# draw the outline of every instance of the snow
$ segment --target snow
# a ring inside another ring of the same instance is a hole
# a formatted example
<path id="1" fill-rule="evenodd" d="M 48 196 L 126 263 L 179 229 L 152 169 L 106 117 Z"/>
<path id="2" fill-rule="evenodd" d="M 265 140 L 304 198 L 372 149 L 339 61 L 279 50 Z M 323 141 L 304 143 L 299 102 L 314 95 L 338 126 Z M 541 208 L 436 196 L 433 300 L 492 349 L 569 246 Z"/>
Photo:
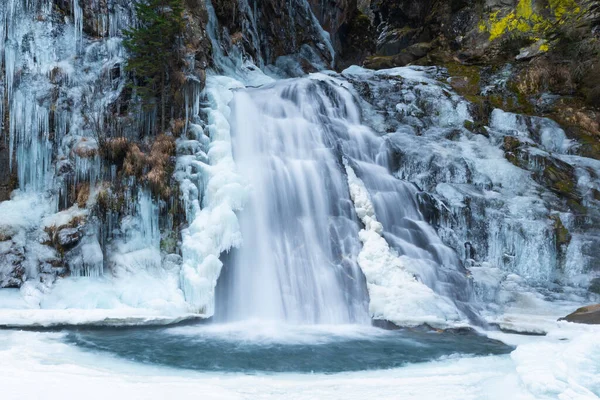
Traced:
<path id="1" fill-rule="evenodd" d="M 295 373 L 246 375 L 234 373 L 199 373 L 131 362 L 100 353 L 84 351 L 63 342 L 64 333 L 0 331 L 0 377 L 4 400 L 40 398 L 55 399 L 84 397 L 88 399 L 123 398 L 140 399 L 187 398 L 222 399 L 327 399 L 362 400 L 370 398 L 402 400 L 417 399 L 481 400 L 488 399 L 597 399 L 600 394 L 600 342 L 596 339 L 600 333 L 599 327 L 589 327 L 566 323 L 547 337 L 503 335 L 519 345 L 512 355 L 456 358 L 451 356 L 435 361 L 395 369 L 331 374 L 301 374 Z M 293 342 L 296 338 L 288 337 L 281 340 Z M 297 339 L 310 342 L 310 337 Z M 175 329 L 188 330 L 193 328 L 182 327 Z"/>
<path id="2" fill-rule="evenodd" d="M 519 346 L 511 355 L 513 361 L 521 379 L 527 389 L 537 398 L 582 399 L 597 399 L 600 394 L 600 344 L 598 340 L 600 329 L 595 327 L 586 332 L 569 332 L 564 329 L 553 331 L 547 340 Z"/>
<path id="3" fill-rule="evenodd" d="M 191 318 L 200 318 L 197 314 L 191 312 L 178 285 L 178 276 L 171 271 L 138 272 L 128 274 L 124 272 L 116 279 L 109 277 L 60 279 L 50 290 L 38 284 L 28 282 L 20 289 L 0 290 L 0 326 L 53 326 L 60 325 L 103 324 L 115 325 L 168 324 Z"/>
<path id="4" fill-rule="evenodd" d="M 62 310 L 52 310 L 30 309 L 26 310 L 12 309 L 0 309 L 0 328 L 43 328 L 73 326 L 115 326 L 122 327 L 171 325 L 179 322 L 200 318 L 195 314 L 182 314 L 177 316 L 163 315 L 152 309 L 113 309 L 109 310 L 97 309 L 90 310 L 86 309 L 71 308 Z"/>
<path id="5" fill-rule="evenodd" d="M 388 320 L 400 326 L 413 326 L 427 323 L 433 326 L 447 326 L 458 322 L 462 319 L 460 314 L 450 300 L 438 295 L 428 287 L 419 281 L 406 270 L 405 263 L 411 260 L 406 257 L 400 257 L 393 252 L 382 235 L 383 227 L 377 220 L 369 194 L 363 182 L 358 178 L 350 165 L 344 160 L 351 195 L 358 216 L 366 227 L 358 233 L 363 246 L 358 258 L 358 263 L 366 278 L 370 301 L 369 308 L 372 318 L 382 320 Z"/>
<path id="6" fill-rule="evenodd" d="M 14 192 L 11 201 L 0 202 L 0 234 L 10 232 L 17 233 L 13 231 L 31 229 L 39 226 L 40 222 L 45 215 L 54 209 L 52 202 L 47 200 L 37 194 Z"/>

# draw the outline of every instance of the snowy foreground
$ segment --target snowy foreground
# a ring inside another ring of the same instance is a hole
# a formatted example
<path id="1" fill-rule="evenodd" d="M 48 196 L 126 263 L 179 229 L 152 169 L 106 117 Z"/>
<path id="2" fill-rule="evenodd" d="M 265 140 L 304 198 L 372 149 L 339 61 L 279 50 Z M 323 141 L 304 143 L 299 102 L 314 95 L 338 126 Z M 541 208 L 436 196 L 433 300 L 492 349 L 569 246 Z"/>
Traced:
<path id="1" fill-rule="evenodd" d="M 510 398 L 521 399 L 597 399 L 600 395 L 600 328 L 560 322 L 546 337 L 506 335 L 497 333 L 489 336 L 518 346 L 510 355 L 460 358 L 452 356 L 432 362 L 411 365 L 398 369 L 331 374 L 280 374 L 250 375 L 227 373 L 200 373 L 183 370 L 139 364 L 107 355 L 82 350 L 63 342 L 64 333 L 0 331 L 0 378 L 3 399 L 55 399 L 76 398 L 97 399 L 116 398 L 137 399 L 192 398 L 215 399 L 297 399 L 502 399 Z"/>

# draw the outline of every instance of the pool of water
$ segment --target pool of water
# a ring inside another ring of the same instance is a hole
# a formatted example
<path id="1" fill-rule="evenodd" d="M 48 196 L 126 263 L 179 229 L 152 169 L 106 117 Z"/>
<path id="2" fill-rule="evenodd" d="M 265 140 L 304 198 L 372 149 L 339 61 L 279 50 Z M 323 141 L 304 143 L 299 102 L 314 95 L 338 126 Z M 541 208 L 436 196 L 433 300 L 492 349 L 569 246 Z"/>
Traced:
<path id="1" fill-rule="evenodd" d="M 390 331 L 367 326 L 346 325 L 336 326 L 294 326 L 255 321 L 247 323 L 229 324 L 206 324 L 161 328 L 118 329 L 114 328 L 82 328 L 68 331 L 65 340 L 85 350 L 105 352 L 132 361 L 198 371 L 261 373 L 297 372 L 302 373 L 333 373 L 351 371 L 386 369 L 448 357 L 471 355 L 475 356 L 510 353 L 513 348 L 502 343 L 472 333 L 428 332 L 405 330 Z"/>

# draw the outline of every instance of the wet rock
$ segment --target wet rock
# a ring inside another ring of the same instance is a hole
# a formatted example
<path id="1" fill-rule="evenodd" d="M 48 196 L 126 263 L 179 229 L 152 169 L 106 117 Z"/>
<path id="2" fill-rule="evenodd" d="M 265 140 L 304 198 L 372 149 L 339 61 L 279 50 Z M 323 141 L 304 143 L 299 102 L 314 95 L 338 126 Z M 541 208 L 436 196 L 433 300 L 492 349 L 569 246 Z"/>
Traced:
<path id="1" fill-rule="evenodd" d="M 377 55 L 384 56 L 392 56 L 399 53 L 403 50 L 418 42 L 422 42 L 431 40 L 429 35 L 424 35 L 422 27 L 414 29 L 407 27 L 398 29 L 394 29 L 386 33 L 384 37 L 380 39 L 380 43 L 377 49 Z"/>
<path id="2" fill-rule="evenodd" d="M 554 158 L 546 158 L 546 165 L 541 174 L 536 174 L 537 180 L 558 194 L 578 204 L 581 202 L 581 196 L 577 191 L 577 182 L 574 169 L 571 165 Z"/>
<path id="3" fill-rule="evenodd" d="M 341 45 L 341 49 L 336 60 L 336 69 L 341 70 L 351 65 L 358 65 L 362 64 L 364 59 L 374 53 L 376 47 L 375 30 L 369 17 L 361 12 L 356 12 L 354 17 L 340 27 L 339 33 Z"/>
<path id="4" fill-rule="evenodd" d="M 339 50 L 341 49 L 340 34 L 341 30 L 353 20 L 357 14 L 357 9 L 356 0 L 308 0 L 312 10 L 324 29 L 329 33 L 332 39 L 334 46 Z"/>
<path id="5" fill-rule="evenodd" d="M 0 288 L 17 288 L 21 286 L 26 278 L 25 275 L 26 271 L 23 265 L 25 260 L 24 249 L 12 241 L 8 240 L 4 241 L 0 241 Z"/>
<path id="6" fill-rule="evenodd" d="M 16 189 L 17 183 L 16 171 L 17 167 L 14 162 L 11 170 L 10 159 L 9 142 L 3 138 L 0 133 L 0 171 L 3 171 L 0 174 L 0 202 L 10 199 L 10 195 L 13 190 Z"/>
<path id="7" fill-rule="evenodd" d="M 590 292 L 595 293 L 600 295 L 600 278 L 595 278 L 594 280 L 593 278 L 588 289 Z"/>
<path id="8" fill-rule="evenodd" d="M 238 50 L 255 60 L 261 60 L 267 65 L 276 63 L 277 58 L 299 54 L 304 47 L 308 46 L 328 66 L 332 61 L 331 55 L 319 27 L 315 26 L 313 12 L 308 3 L 298 0 L 285 1 L 281 0 L 264 0 L 250 5 L 228 0 L 214 0 L 213 6 L 222 28 L 221 37 L 221 43 L 226 53 L 234 50 L 231 35 L 241 32 L 241 38 L 238 42 Z M 337 8 L 323 8 L 325 15 L 332 24 L 329 29 L 335 30 L 338 23 Z M 344 0 L 338 0 L 341 4 L 343 9 Z M 352 2 L 348 4 L 355 7 L 356 3 Z M 346 14 L 342 8 L 341 13 Z"/>
<path id="9" fill-rule="evenodd" d="M 417 43 L 403 50 L 399 54 L 392 56 L 373 56 L 366 59 L 364 65 L 368 68 L 378 70 L 405 66 L 413 63 L 426 56 L 432 47 L 431 43 Z"/>
<path id="10" fill-rule="evenodd" d="M 522 61 L 534 58 L 543 54 L 547 52 L 549 48 L 547 41 L 542 39 L 543 40 L 539 40 L 530 46 L 521 49 L 520 53 L 516 56 L 516 60 Z"/>
<path id="11" fill-rule="evenodd" d="M 67 228 L 60 230 L 57 234 L 57 243 L 64 249 L 68 249 L 74 247 L 80 241 L 83 236 L 83 234 L 80 228 Z"/>
<path id="12" fill-rule="evenodd" d="M 573 313 L 559 320 L 565 321 L 577 323 L 588 324 L 600 324 L 600 304 L 592 305 L 585 307 L 580 308 Z"/>

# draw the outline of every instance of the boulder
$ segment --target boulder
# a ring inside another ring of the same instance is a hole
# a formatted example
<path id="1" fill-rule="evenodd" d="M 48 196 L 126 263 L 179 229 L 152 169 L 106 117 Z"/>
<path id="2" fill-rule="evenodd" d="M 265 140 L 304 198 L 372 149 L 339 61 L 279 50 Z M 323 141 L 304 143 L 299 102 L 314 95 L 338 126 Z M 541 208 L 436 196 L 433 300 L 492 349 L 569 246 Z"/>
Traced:
<path id="1" fill-rule="evenodd" d="M 560 321 L 566 321 L 575 323 L 590 324 L 600 324 L 600 304 L 596 304 L 580 308 L 571 314 L 565 317 L 560 319 Z"/>

